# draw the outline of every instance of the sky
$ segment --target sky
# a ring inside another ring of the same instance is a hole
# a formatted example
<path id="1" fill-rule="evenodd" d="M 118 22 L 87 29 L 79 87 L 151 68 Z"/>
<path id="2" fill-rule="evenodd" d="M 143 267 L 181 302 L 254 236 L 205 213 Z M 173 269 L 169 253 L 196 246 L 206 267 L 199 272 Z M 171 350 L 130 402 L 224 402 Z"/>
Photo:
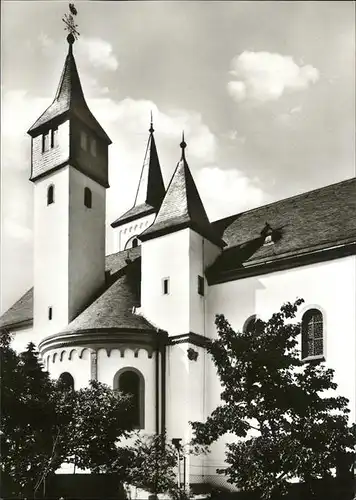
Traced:
<path id="1" fill-rule="evenodd" d="M 355 172 L 355 4 L 350 1 L 247 2 L 201 1 L 93 2 L 84 0 L 76 3 L 80 37 L 74 46 L 74 52 L 87 104 L 111 139 L 109 162 L 110 188 L 107 193 L 107 254 L 112 252 L 110 223 L 133 205 L 147 142 L 151 110 L 153 115 L 156 142 L 166 187 L 179 159 L 181 133 L 184 128 L 187 145 L 186 156 L 209 218 L 213 220 L 353 177 Z M 68 3 L 57 1 L 5 1 L 1 5 L 1 215 L 0 307 L 3 312 L 33 285 L 33 184 L 28 180 L 30 173 L 30 137 L 25 133 L 53 100 L 68 48 L 62 17 L 68 10 Z"/>

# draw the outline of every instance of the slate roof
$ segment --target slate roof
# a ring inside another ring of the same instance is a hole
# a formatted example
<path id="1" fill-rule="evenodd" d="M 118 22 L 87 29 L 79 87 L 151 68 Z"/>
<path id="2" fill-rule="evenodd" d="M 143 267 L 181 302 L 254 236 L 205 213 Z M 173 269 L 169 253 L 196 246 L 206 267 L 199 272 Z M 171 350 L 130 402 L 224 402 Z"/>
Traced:
<path id="1" fill-rule="evenodd" d="M 210 272 L 220 273 L 258 263 L 262 263 L 287 256 L 300 254 L 310 251 L 356 241 L 356 177 L 344 181 L 276 202 L 213 222 L 213 226 L 228 245 L 210 269 Z M 264 238 L 261 233 L 267 221 L 273 230 L 275 241 L 273 245 L 264 245 Z"/>
<path id="2" fill-rule="evenodd" d="M 85 123 L 88 127 L 92 129 L 109 144 L 111 144 L 111 140 L 89 109 L 85 100 L 73 52 L 72 45 L 70 42 L 68 52 L 56 94 L 52 103 L 30 128 L 28 132 L 32 137 L 36 136 L 41 130 L 43 126 L 55 120 L 59 120 L 67 114 L 74 115 Z"/>
<path id="3" fill-rule="evenodd" d="M 111 225 L 114 228 L 130 222 L 137 219 L 157 212 L 157 209 L 150 205 L 145 203 L 137 206 L 134 206 L 113 222 Z"/>
<path id="4" fill-rule="evenodd" d="M 116 280 L 107 289 L 103 294 L 86 309 L 66 327 L 64 331 L 71 333 L 80 331 L 117 329 L 126 330 L 147 330 L 153 331 L 157 330 L 143 317 L 132 313 L 132 309 L 134 305 L 138 305 L 136 293 L 129 281 L 129 277 L 125 274 Z"/>
<path id="5" fill-rule="evenodd" d="M 33 317 L 33 286 L 9 309 L 0 317 L 0 328 L 2 328 L 11 325 L 19 325 L 24 323 L 28 321 L 32 321 Z"/>
<path id="6" fill-rule="evenodd" d="M 158 211 L 165 195 L 165 189 L 160 165 L 157 150 L 153 133 L 154 130 L 151 122 L 150 132 L 139 182 L 135 200 L 134 206 L 111 224 L 112 227 L 116 227 L 141 217 Z"/>
<path id="7" fill-rule="evenodd" d="M 193 178 L 186 160 L 184 151 L 186 146 L 184 139 L 181 144 L 182 150 L 182 156 L 172 177 L 165 196 L 154 223 L 138 237 L 143 241 L 187 227 L 189 227 L 193 229 L 210 240 L 221 246 L 225 245 L 210 223 Z"/>
<path id="8" fill-rule="evenodd" d="M 105 290 L 81 313 L 67 326 L 66 331 L 78 331 L 82 329 L 102 329 L 111 328 L 151 330 L 156 330 L 147 320 L 140 316 L 132 314 L 132 307 L 138 305 L 138 292 L 137 285 L 139 281 L 140 257 L 141 251 L 140 246 L 127 250 L 106 256 L 107 284 Z M 27 293 L 0 317 L 0 327 L 13 327 L 24 322 L 33 320 L 33 287 Z M 131 260 L 130 269 L 127 264 L 126 258 Z"/>

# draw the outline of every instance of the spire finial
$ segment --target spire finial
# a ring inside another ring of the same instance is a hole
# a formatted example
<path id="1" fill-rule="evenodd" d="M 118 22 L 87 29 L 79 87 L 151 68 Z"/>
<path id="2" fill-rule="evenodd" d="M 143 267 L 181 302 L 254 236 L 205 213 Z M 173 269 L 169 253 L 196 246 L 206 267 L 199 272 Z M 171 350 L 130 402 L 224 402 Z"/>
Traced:
<path id="1" fill-rule="evenodd" d="M 187 145 L 184 138 L 184 129 L 182 132 L 182 140 L 180 144 L 180 146 L 182 150 L 182 159 L 185 158 L 185 149 L 187 146 Z"/>
<path id="2" fill-rule="evenodd" d="M 154 131 L 153 124 L 153 120 L 152 109 L 150 112 L 150 127 L 149 132 L 152 134 Z"/>
<path id="3" fill-rule="evenodd" d="M 67 37 L 67 41 L 69 45 L 69 49 L 71 52 L 72 48 L 73 43 L 74 45 L 75 40 L 77 40 L 80 35 L 80 34 L 77 30 L 78 26 L 74 21 L 74 17 L 72 17 L 77 15 L 77 11 L 73 3 L 69 3 L 69 9 L 70 13 L 68 14 L 66 13 L 62 19 L 65 25 L 64 29 L 68 31 L 69 33 Z"/>

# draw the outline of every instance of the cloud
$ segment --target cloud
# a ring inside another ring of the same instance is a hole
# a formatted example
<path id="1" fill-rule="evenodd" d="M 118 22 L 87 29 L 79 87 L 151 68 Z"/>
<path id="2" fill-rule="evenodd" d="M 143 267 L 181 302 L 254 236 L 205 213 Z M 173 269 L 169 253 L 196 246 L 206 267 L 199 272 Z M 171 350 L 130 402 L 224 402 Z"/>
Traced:
<path id="1" fill-rule="evenodd" d="M 28 227 L 15 221 L 14 219 L 6 218 L 2 222 L 3 225 L 2 230 L 2 238 L 13 238 L 21 241 L 24 243 L 28 242 L 32 242 L 32 238 L 33 234 L 32 230 Z"/>
<path id="2" fill-rule="evenodd" d="M 290 125 L 293 123 L 294 119 L 295 116 L 300 114 L 302 110 L 302 106 L 296 106 L 292 108 L 287 112 L 283 113 L 281 113 L 275 117 L 278 123 L 279 122 L 284 125 Z"/>
<path id="3" fill-rule="evenodd" d="M 242 54 L 235 56 L 231 62 L 231 69 L 230 74 L 236 78 L 228 82 L 227 87 L 228 93 L 237 103 L 247 99 L 261 102 L 275 100 L 279 99 L 286 91 L 293 91 L 304 90 L 319 79 L 319 71 L 311 65 L 304 65 L 300 66 L 295 62 L 291 56 L 284 56 L 277 53 L 244 51 Z"/>
<path id="4" fill-rule="evenodd" d="M 45 52 L 50 50 L 53 48 L 54 44 L 54 40 L 45 33 L 43 32 L 41 32 L 38 36 L 37 38 L 42 50 Z"/>
<path id="5" fill-rule="evenodd" d="M 1 164 L 4 169 L 8 168 L 22 170 L 29 169 L 30 161 L 30 138 L 27 134 L 27 130 L 51 103 L 51 99 L 30 96 L 25 90 L 10 90 L 3 89 L 2 94 L 1 125 Z"/>
<path id="6" fill-rule="evenodd" d="M 110 71 L 116 71 L 119 66 L 119 63 L 115 54 L 114 53 L 112 45 L 107 41 L 100 38 L 93 38 L 81 37 L 80 41 L 77 45 L 76 50 L 78 57 L 84 57 L 93 67 Z"/>
<path id="7" fill-rule="evenodd" d="M 226 132 L 227 133 L 222 134 L 222 137 L 234 143 L 235 142 L 242 144 L 245 144 L 246 140 L 246 137 L 241 135 L 239 135 L 238 131 L 235 129 L 231 129 Z"/>
<path id="8" fill-rule="evenodd" d="M 182 109 L 172 109 L 165 111 L 160 110 L 154 102 L 147 100 L 136 100 L 129 98 L 117 102 L 108 97 L 95 99 L 88 101 L 94 114 L 101 124 L 106 124 L 110 129 L 110 134 L 125 139 L 129 144 L 133 137 L 142 134 L 147 139 L 151 110 L 153 115 L 154 124 L 159 142 L 165 143 L 168 147 L 175 148 L 178 162 L 179 148 L 183 129 L 187 145 L 187 155 L 195 160 L 213 163 L 215 159 L 217 144 L 216 138 L 202 119 L 201 114 L 194 111 Z"/>
<path id="9" fill-rule="evenodd" d="M 241 172 L 235 169 L 222 169 L 216 166 L 211 167 L 205 167 L 200 170 L 196 180 L 199 191 L 207 211 L 210 220 L 221 218 L 258 206 L 268 201 L 266 195 L 261 188 L 260 188 L 250 179 Z"/>

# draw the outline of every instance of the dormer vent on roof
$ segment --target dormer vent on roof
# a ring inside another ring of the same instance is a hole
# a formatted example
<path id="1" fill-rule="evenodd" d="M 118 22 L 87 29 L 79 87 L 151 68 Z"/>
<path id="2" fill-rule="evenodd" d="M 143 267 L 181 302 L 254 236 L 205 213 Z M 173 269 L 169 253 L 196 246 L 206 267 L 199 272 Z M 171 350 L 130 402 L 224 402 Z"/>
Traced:
<path id="1" fill-rule="evenodd" d="M 275 242 L 275 238 L 274 237 L 275 233 L 274 231 L 268 222 L 266 222 L 264 227 L 261 232 L 261 235 L 264 239 L 264 245 L 270 245 L 274 243 Z"/>

